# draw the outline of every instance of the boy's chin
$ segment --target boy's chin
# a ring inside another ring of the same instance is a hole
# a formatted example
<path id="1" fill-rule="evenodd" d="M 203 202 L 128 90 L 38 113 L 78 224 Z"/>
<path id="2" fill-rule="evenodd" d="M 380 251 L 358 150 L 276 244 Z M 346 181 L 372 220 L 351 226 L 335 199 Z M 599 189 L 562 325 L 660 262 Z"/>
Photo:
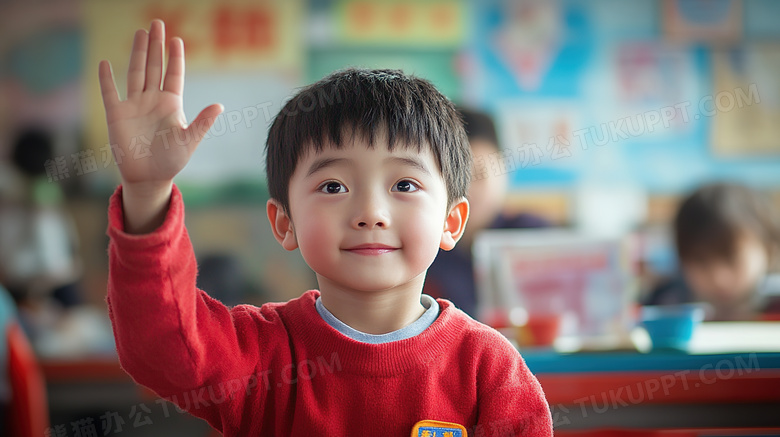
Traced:
<path id="1" fill-rule="evenodd" d="M 415 278 L 382 278 L 375 275 L 369 277 L 352 277 L 346 280 L 341 281 L 334 279 L 328 280 L 323 283 L 323 281 L 319 281 L 320 286 L 327 284 L 327 286 L 334 287 L 345 290 L 350 290 L 367 293 L 380 293 L 401 288 L 412 288 L 416 287 L 421 290 L 423 285 L 422 281 L 416 281 Z"/>

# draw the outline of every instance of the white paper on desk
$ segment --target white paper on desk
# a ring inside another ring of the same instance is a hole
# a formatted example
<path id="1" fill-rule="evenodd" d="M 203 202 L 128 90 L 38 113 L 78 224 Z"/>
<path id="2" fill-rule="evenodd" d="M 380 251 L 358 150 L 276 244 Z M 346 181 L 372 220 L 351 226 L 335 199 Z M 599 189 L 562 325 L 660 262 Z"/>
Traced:
<path id="1" fill-rule="evenodd" d="M 746 352 L 780 352 L 780 322 L 704 322 L 695 329 L 688 353 L 695 354 L 737 353 Z"/>

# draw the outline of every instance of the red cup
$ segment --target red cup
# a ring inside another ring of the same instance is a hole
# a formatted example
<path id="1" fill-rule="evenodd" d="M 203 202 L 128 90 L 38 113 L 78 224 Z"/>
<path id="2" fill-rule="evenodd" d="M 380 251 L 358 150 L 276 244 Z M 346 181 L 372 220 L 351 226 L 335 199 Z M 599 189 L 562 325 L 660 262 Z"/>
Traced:
<path id="1" fill-rule="evenodd" d="M 561 315 L 530 315 L 527 322 L 522 328 L 525 331 L 528 344 L 532 346 L 551 346 L 559 334 L 561 322 Z"/>

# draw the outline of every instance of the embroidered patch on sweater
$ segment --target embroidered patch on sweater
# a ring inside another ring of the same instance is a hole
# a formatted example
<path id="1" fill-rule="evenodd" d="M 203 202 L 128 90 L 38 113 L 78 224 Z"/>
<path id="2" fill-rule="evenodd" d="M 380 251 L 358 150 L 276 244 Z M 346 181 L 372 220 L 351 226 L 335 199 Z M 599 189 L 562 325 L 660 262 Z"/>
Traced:
<path id="1" fill-rule="evenodd" d="M 467 437 L 467 433 L 465 428 L 458 424 L 432 420 L 423 420 L 416 423 L 413 428 L 411 436 L 414 437 Z"/>

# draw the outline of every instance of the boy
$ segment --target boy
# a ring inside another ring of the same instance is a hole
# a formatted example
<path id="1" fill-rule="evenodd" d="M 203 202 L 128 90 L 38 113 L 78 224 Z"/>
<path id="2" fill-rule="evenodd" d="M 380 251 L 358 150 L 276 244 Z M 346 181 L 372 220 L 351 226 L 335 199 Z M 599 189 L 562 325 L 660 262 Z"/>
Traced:
<path id="1" fill-rule="evenodd" d="M 780 277 L 777 273 L 780 256 L 780 220 L 770 201 L 749 187 L 733 183 L 714 183 L 699 187 L 682 201 L 673 222 L 675 246 L 682 273 L 656 288 L 646 300 L 645 305 L 672 304 L 691 302 L 706 302 L 711 307 L 706 319 L 716 321 L 734 321 L 777 318 L 780 311 Z"/>
<path id="2" fill-rule="evenodd" d="M 188 128 L 181 107 L 184 64 L 182 40 L 172 38 L 167 73 L 162 81 L 163 24 L 155 19 L 149 32 L 136 32 L 128 75 L 128 99 L 120 103 L 107 61 L 100 63 L 100 78 L 111 143 L 127 150 L 134 137 L 154 138 L 148 159 L 124 159 L 119 166 L 122 182 L 109 204 L 110 270 L 107 299 L 121 364 L 135 380 L 208 422 L 226 436 L 265 435 L 466 435 L 466 428 L 475 435 L 552 436 L 551 417 L 540 386 L 514 348 L 496 332 L 472 320 L 447 302 L 420 295 L 426 271 L 439 248 L 452 249 L 464 230 L 469 208 L 464 198 L 468 183 L 470 158 L 463 130 L 452 104 L 425 81 L 390 71 L 350 70 L 332 75 L 305 89 L 287 103 L 271 125 L 267 146 L 267 168 L 271 198 L 266 206 L 273 233 L 286 250 L 300 249 L 307 264 L 316 272 L 320 290 L 311 290 L 290 302 L 228 308 L 195 287 L 196 264 L 184 224 L 182 196 L 171 180 L 186 164 L 202 134 L 222 110 L 220 105 L 208 106 Z M 167 147 L 154 132 L 184 128 L 189 143 Z M 321 94 L 340 97 L 307 111 L 295 110 Z"/>

